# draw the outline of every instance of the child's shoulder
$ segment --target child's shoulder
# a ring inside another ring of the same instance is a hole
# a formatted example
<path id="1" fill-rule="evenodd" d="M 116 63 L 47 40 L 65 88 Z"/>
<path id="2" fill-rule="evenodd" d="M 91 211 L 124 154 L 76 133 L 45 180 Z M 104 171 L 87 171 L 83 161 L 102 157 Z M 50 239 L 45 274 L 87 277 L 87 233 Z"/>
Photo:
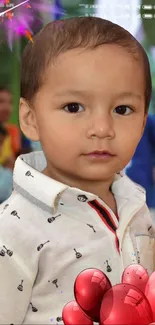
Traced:
<path id="1" fill-rule="evenodd" d="M 31 243 L 35 241 L 38 242 L 40 235 L 39 227 L 37 227 L 37 221 L 39 224 L 40 214 L 39 216 L 40 211 L 38 211 L 37 207 L 30 202 L 16 191 L 13 191 L 11 196 L 2 204 L 0 206 L 0 243 L 6 241 L 12 241 L 16 240 L 21 245 L 27 237 L 27 246 L 31 246 Z"/>
<path id="2" fill-rule="evenodd" d="M 16 272 L 20 269 L 20 273 L 28 277 L 30 281 L 34 282 L 34 277 L 36 273 L 38 262 L 40 256 L 37 250 L 38 245 L 42 242 L 42 238 L 40 238 L 39 233 L 32 220 L 32 225 L 30 221 L 32 219 L 31 217 L 30 208 L 27 212 L 27 208 L 30 202 L 24 202 L 23 197 L 14 191 L 10 197 L 4 203 L 0 205 L 0 258 L 4 258 L 1 260 L 3 263 L 3 268 L 9 269 L 10 268 L 12 272 Z M 27 219 L 26 216 L 30 216 Z"/>
<path id="3" fill-rule="evenodd" d="M 135 219 L 134 217 L 133 219 L 130 226 L 133 232 L 134 232 L 137 234 L 141 233 L 142 234 L 147 234 L 150 236 L 151 236 L 155 237 L 155 226 L 154 226 L 150 211 L 149 210 L 146 204 L 146 202 L 141 208 L 135 215 Z"/>
<path id="4" fill-rule="evenodd" d="M 29 206 L 30 205 L 28 200 L 24 200 L 24 197 L 16 191 L 14 189 L 13 191 L 9 198 L 0 205 L 0 221 L 2 218 L 2 216 L 6 216 L 11 214 L 12 210 L 18 210 L 22 211 L 22 214 L 25 215 L 26 210 Z"/>

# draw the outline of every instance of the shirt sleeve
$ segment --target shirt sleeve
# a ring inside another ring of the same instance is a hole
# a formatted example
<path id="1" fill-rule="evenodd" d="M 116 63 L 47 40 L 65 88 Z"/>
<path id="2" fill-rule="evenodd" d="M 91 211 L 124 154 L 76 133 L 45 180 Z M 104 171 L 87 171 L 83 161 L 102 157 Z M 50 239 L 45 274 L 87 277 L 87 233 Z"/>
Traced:
<path id="1" fill-rule="evenodd" d="M 0 324 L 22 324 L 30 301 L 32 286 L 32 284 L 28 276 L 19 263 L 18 258 L 20 257 L 10 250 L 6 251 L 4 248 L 3 243 L 1 243 L 0 259 Z"/>
<path id="2" fill-rule="evenodd" d="M 147 205 L 145 203 L 145 208 L 146 214 L 144 212 L 144 216 L 146 215 L 147 221 L 147 225 L 148 233 L 151 238 L 152 244 L 152 248 L 153 264 L 153 271 L 155 271 L 155 226 L 152 220 L 152 217 Z"/>
<path id="3" fill-rule="evenodd" d="M 0 208 L 0 324 L 22 324 L 24 320 L 28 308 L 31 301 L 32 290 L 37 272 L 34 266 L 34 258 L 31 253 L 32 249 L 30 246 L 28 238 L 28 231 L 24 232 L 23 226 L 19 221 L 18 223 L 18 218 L 12 218 L 12 214 L 10 219 L 10 213 L 4 212 Z"/>

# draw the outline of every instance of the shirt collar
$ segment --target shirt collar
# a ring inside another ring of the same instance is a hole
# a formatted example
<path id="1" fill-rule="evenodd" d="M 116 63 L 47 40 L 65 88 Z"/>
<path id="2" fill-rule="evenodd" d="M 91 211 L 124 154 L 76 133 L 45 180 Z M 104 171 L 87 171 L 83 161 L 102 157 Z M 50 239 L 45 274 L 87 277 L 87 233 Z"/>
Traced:
<path id="1" fill-rule="evenodd" d="M 38 152 L 33 152 L 29 154 L 22 155 L 17 158 L 14 169 L 13 178 L 14 189 L 32 201 L 40 206 L 45 210 L 51 213 L 55 213 L 56 209 L 57 203 L 58 198 L 60 198 L 63 192 L 68 190 L 74 196 L 87 194 L 88 200 L 94 200 L 97 196 L 91 193 L 85 192 L 77 188 L 74 188 L 62 183 L 55 180 L 41 173 L 46 168 L 46 159 L 42 151 L 36 151 Z"/>
<path id="2" fill-rule="evenodd" d="M 134 182 L 126 175 L 124 171 L 119 172 L 121 173 L 115 175 L 114 181 L 112 185 L 112 191 L 115 196 L 118 197 L 130 200 L 130 199 L 135 200 L 139 199 L 141 201 L 145 202 L 146 200 L 146 193 L 145 189 L 138 184 Z"/>
<path id="3" fill-rule="evenodd" d="M 46 160 L 44 155 L 42 151 L 38 152 L 33 152 L 29 154 L 23 155 L 17 158 L 15 165 L 13 176 L 14 185 L 14 189 L 26 197 L 31 201 L 45 210 L 51 213 L 55 213 L 56 211 L 58 199 L 60 199 L 62 193 L 67 191 L 71 201 L 71 195 L 72 198 L 79 195 L 84 196 L 85 194 L 88 200 L 94 200 L 99 198 L 94 194 L 80 190 L 80 189 L 71 187 L 67 185 L 57 181 L 41 173 L 46 168 Z M 115 197 L 118 204 L 119 199 L 122 198 L 126 199 L 133 198 L 138 198 L 143 201 L 145 201 L 145 190 L 138 185 L 134 183 L 122 172 L 115 175 L 114 180 L 112 186 L 112 191 Z"/>

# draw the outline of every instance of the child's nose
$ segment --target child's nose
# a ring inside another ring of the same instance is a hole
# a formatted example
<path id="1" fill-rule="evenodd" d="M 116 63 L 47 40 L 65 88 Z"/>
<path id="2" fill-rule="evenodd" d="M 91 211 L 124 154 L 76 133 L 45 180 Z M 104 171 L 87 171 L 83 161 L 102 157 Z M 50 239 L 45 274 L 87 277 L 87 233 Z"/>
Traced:
<path id="1" fill-rule="evenodd" d="M 103 114 L 101 117 L 98 113 L 98 115 L 94 116 L 89 124 L 87 131 L 87 137 L 90 138 L 94 137 L 103 138 L 113 138 L 115 137 L 115 133 L 113 120 L 111 116 L 109 115 Z"/>

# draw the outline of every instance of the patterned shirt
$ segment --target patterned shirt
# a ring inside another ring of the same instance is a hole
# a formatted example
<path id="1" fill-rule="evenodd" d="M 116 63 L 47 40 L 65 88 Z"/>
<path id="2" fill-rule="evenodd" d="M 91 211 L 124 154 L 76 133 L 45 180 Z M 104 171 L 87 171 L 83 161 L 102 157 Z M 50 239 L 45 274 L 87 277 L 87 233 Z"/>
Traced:
<path id="1" fill-rule="evenodd" d="M 150 241 L 145 242 L 145 248 L 140 244 L 144 253 L 141 254 L 141 248 L 136 251 L 136 245 L 132 237 L 136 238 L 136 232 L 140 231 L 147 236 L 152 227 L 152 223 L 145 205 L 145 191 L 122 174 L 116 176 L 111 188 L 117 203 L 118 215 L 114 214 L 110 208 L 98 197 L 94 194 L 83 191 L 77 188 L 70 187 L 46 176 L 40 172 L 46 167 L 46 161 L 42 152 L 36 152 L 19 157 L 16 162 L 14 172 L 14 190 L 10 198 L 0 206 L 0 286 L 1 290 L 0 299 L 0 324 L 62 324 L 62 309 L 69 301 L 74 300 L 74 287 L 75 279 L 82 270 L 89 268 L 97 268 L 104 272 L 109 278 L 113 285 L 119 283 L 124 267 L 132 263 L 137 263 L 141 256 L 145 259 L 150 249 L 150 260 L 148 264 L 152 270 L 152 262 Z M 138 225 L 143 217 L 142 228 Z M 132 236 L 130 236 L 129 223 L 132 230 Z M 131 220 L 136 220 L 135 227 Z"/>

